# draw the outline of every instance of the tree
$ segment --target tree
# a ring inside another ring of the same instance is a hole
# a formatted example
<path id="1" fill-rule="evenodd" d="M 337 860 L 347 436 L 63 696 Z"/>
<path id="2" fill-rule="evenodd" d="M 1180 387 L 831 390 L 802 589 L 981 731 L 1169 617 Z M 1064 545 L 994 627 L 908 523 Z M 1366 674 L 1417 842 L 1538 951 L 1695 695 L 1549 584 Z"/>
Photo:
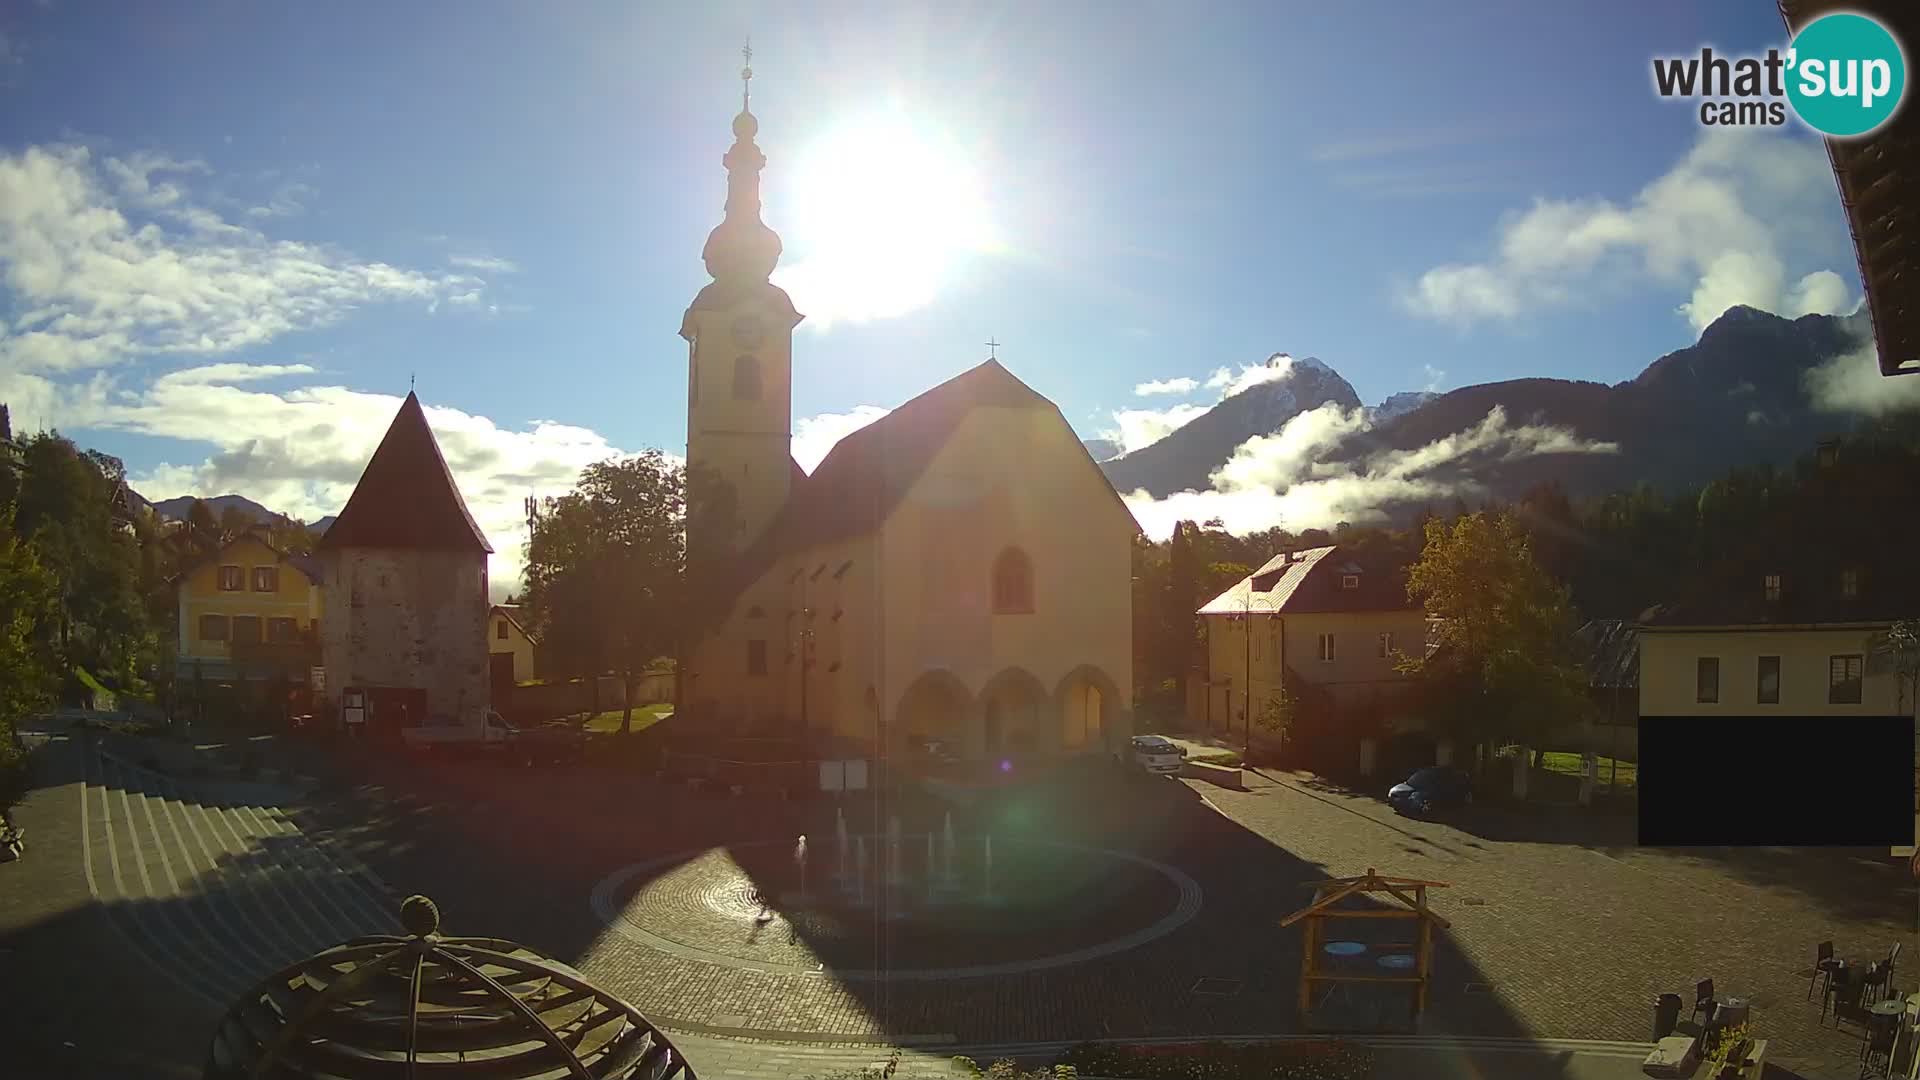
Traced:
<path id="1" fill-rule="evenodd" d="M 1876 665 L 1883 665 L 1895 675 L 1898 694 L 1898 707 L 1903 714 L 1915 709 L 1920 699 L 1920 619 L 1905 619 L 1896 622 L 1888 630 L 1876 635 L 1872 645 Z"/>
<path id="2" fill-rule="evenodd" d="M 1409 573 L 1408 592 L 1435 622 L 1436 651 L 1404 659 L 1402 669 L 1422 675 L 1442 708 L 1435 710 L 1442 725 L 1475 741 L 1524 738 L 1557 729 L 1565 718 L 1587 709 L 1586 676 L 1575 658 L 1572 611 L 1567 591 L 1536 564 L 1524 529 L 1512 514 L 1490 515 L 1482 511 L 1449 523 L 1430 522 L 1421 556 Z"/>
<path id="3" fill-rule="evenodd" d="M 53 619 L 56 591 L 53 577 L 38 561 L 32 550 L 0 522 L 0 809 L 7 809 L 25 793 L 25 762 L 14 744 L 13 731 L 20 720 L 47 706 L 55 687 L 53 658 L 49 655 L 42 627 Z"/>
<path id="4" fill-rule="evenodd" d="M 632 704 L 640 677 L 655 660 L 674 651 L 684 609 L 687 498 L 685 472 L 656 450 L 633 457 L 612 459 L 587 466 L 572 493 L 545 500 L 534 514 L 526 577 L 526 599 L 536 624 L 546 633 L 554 657 L 569 671 L 593 679 L 610 668 L 622 675 L 626 691 L 621 732 L 631 731 Z"/>
<path id="5" fill-rule="evenodd" d="M 122 488 L 112 478 L 115 460 L 83 453 L 55 432 L 28 439 L 22 449 L 24 472 L 15 510 L 14 527 L 19 537 L 33 546 L 38 560 L 53 576 L 58 604 L 52 632 L 63 669 L 79 664 L 127 684 L 151 653 L 151 633 L 139 590 L 140 556 L 134 536 L 117 523 Z"/>

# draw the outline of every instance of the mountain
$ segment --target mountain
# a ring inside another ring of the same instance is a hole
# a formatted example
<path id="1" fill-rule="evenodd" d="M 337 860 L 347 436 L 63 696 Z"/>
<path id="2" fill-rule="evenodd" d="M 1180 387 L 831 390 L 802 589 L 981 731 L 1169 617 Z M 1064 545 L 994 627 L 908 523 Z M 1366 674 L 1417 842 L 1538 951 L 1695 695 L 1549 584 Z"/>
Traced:
<path id="1" fill-rule="evenodd" d="M 1411 391 L 1392 394 L 1380 404 L 1369 409 L 1368 418 L 1375 424 L 1384 423 L 1421 407 L 1439 397 L 1438 393 L 1430 391 Z"/>
<path id="2" fill-rule="evenodd" d="M 1121 451 L 1119 444 L 1109 439 L 1084 439 L 1083 444 L 1096 463 L 1105 462 L 1120 455 Z"/>
<path id="3" fill-rule="evenodd" d="M 1101 467 L 1117 490 L 1125 494 L 1143 488 L 1159 497 L 1186 489 L 1207 490 L 1209 474 L 1230 459 L 1235 448 L 1254 435 L 1276 433 L 1293 417 L 1331 402 L 1347 409 L 1361 409 L 1361 402 L 1350 383 L 1317 358 L 1295 359 L 1284 353 L 1275 353 L 1265 367 L 1274 376 L 1239 391 L 1156 442 L 1131 453 L 1102 462 Z"/>
<path id="4" fill-rule="evenodd" d="M 290 517 L 273 511 L 243 496 L 236 494 L 228 494 L 202 499 L 217 520 L 230 508 L 238 509 L 256 522 L 291 521 Z M 134 497 L 151 506 L 159 516 L 175 520 L 185 520 L 195 496 L 183 496 L 157 501 L 149 501 L 135 493 L 131 493 Z M 321 520 L 330 524 L 333 518 L 329 517 Z M 313 528 L 324 531 L 317 523 Z"/>
<path id="5" fill-rule="evenodd" d="M 1432 487 L 1471 498 L 1513 498 L 1537 484 L 1555 480 L 1575 499 L 1629 489 L 1648 481 L 1663 491 L 1698 486 L 1737 466 L 1788 462 L 1821 441 L 1851 430 L 1855 417 L 1816 410 L 1807 392 L 1807 373 L 1829 359 L 1858 348 L 1867 331 L 1864 316 L 1807 315 L 1793 321 L 1747 307 L 1734 307 L 1705 329 L 1697 343 L 1657 359 L 1632 380 L 1614 385 L 1545 378 L 1518 379 L 1466 387 L 1418 401 L 1420 395 L 1396 394 L 1371 414 L 1371 429 L 1351 436 L 1320 456 L 1318 465 L 1360 474 L 1379 471 L 1381 463 L 1480 427 L 1497 407 L 1508 426 L 1539 425 L 1588 443 L 1613 443 L 1618 452 L 1510 453 L 1511 441 L 1458 439 L 1443 448 L 1448 456 L 1418 472 Z M 1184 490 L 1209 490 L 1209 477 L 1245 439 L 1273 432 L 1333 383 L 1298 369 L 1289 378 L 1255 387 L 1222 403 L 1159 442 L 1101 466 L 1122 493 L 1141 487 L 1160 497 Z M 1349 388 L 1326 394 L 1346 407 L 1359 407 Z M 1419 506 L 1401 505 L 1398 518 L 1418 511 Z"/>

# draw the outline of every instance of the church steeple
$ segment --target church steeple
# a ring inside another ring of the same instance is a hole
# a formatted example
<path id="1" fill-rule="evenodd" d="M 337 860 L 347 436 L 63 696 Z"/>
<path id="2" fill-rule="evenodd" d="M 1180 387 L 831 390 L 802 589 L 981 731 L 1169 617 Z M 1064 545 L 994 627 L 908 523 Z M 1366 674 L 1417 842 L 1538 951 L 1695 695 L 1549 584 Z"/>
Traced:
<path id="1" fill-rule="evenodd" d="M 748 65 L 742 68 L 743 95 L 742 109 L 731 125 L 736 140 L 722 159 L 728 175 L 724 220 L 709 235 L 702 255 L 707 271 L 716 281 L 726 285 L 742 285 L 767 281 L 783 249 L 778 235 L 761 220 L 759 178 L 767 159 L 754 140 L 759 125 L 751 110 L 751 45 L 741 50 Z"/>
<path id="2" fill-rule="evenodd" d="M 722 159 L 728 175 L 724 218 L 707 238 L 702 257 L 712 281 L 702 288 L 684 315 L 680 333 L 688 342 L 688 481 L 690 501 L 706 507 L 697 513 L 689 507 L 688 557 L 712 557 L 739 549 L 760 535 L 786 500 L 795 467 L 790 456 L 792 332 L 802 318 L 785 292 L 769 280 L 782 251 L 781 239 L 761 220 L 760 177 L 767 159 L 754 141 L 759 125 L 751 110 L 751 47 L 741 50 L 749 66 L 742 68 L 742 108 L 731 124 L 735 140 Z"/>

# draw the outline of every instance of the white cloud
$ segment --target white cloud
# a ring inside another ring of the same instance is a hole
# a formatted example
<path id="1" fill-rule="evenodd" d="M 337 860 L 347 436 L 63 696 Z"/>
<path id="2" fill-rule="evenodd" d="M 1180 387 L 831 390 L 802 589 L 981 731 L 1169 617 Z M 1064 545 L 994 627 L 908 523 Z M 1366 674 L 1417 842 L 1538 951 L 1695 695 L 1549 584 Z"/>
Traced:
<path id="1" fill-rule="evenodd" d="M 1289 354 L 1276 353 L 1263 363 L 1217 368 L 1203 383 L 1187 376 L 1138 384 L 1134 393 L 1142 396 L 1161 393 L 1187 393 L 1202 387 L 1217 391 L 1216 403 L 1257 385 L 1283 380 L 1291 375 L 1295 362 Z M 1112 412 L 1112 425 L 1101 430 L 1098 436 L 1116 443 L 1125 454 L 1147 447 L 1210 410 L 1211 405 L 1183 403 L 1164 409 L 1123 409 Z"/>
<path id="2" fill-rule="evenodd" d="M 399 398 L 324 385 L 266 392 L 236 384 L 310 372 L 306 365 L 216 365 L 167 374 L 143 388 L 123 388 L 112 373 L 99 372 L 83 382 L 60 386 L 41 376 L 0 372 L 0 399 L 11 403 L 17 425 L 124 432 L 178 440 L 198 458 L 133 469 L 129 482 L 148 499 L 239 493 L 274 510 L 310 521 L 339 512 L 401 403 Z M 427 406 L 426 414 L 471 511 L 495 548 L 490 577 L 497 595 L 518 589 L 525 556 L 524 497 L 559 495 L 570 489 L 585 465 L 625 453 L 594 431 L 551 421 L 534 421 L 517 430 L 459 410 Z"/>
<path id="3" fill-rule="evenodd" d="M 483 272 L 500 273 L 514 273 L 519 271 L 519 266 L 510 259 L 481 255 L 453 255 L 448 257 L 448 262 L 455 267 Z"/>
<path id="4" fill-rule="evenodd" d="M 1176 521 L 1221 518 L 1230 531 L 1241 534 L 1277 526 L 1295 530 L 1332 527 L 1345 520 L 1357 525 L 1382 522 L 1395 503 L 1437 500 L 1477 491 L 1467 468 L 1441 473 L 1442 466 L 1503 462 L 1552 453 L 1616 453 L 1618 445 L 1584 440 L 1567 430 L 1544 425 L 1511 425 L 1502 409 L 1494 408 L 1478 425 L 1413 450 L 1385 452 L 1354 462 L 1326 462 L 1327 451 L 1370 427 L 1363 410 L 1348 412 L 1331 403 L 1295 416 L 1278 434 L 1250 438 L 1211 478 L 1211 490 L 1181 492 L 1159 500 L 1141 490 L 1124 499 L 1149 537 L 1165 539 Z"/>
<path id="5" fill-rule="evenodd" d="M 306 211 L 305 201 L 316 193 L 315 189 L 304 183 L 295 181 L 282 184 L 265 204 L 251 207 L 246 211 L 249 216 L 257 219 L 298 216 Z"/>
<path id="6" fill-rule="evenodd" d="M 1208 411 L 1210 406 L 1184 403 L 1162 410 L 1132 409 L 1114 411 L 1112 415 L 1115 427 L 1102 431 L 1099 436 L 1119 444 L 1122 453 L 1130 453 L 1158 441 L 1170 433 Z"/>
<path id="7" fill-rule="evenodd" d="M 1199 380 L 1189 377 L 1177 377 L 1177 378 L 1153 380 L 1135 385 L 1134 392 L 1137 396 L 1146 396 L 1166 394 L 1189 394 L 1200 386 Z"/>
<path id="8" fill-rule="evenodd" d="M 871 405 L 860 405 L 845 413 L 828 413 L 800 419 L 795 423 L 791 444 L 791 453 L 794 460 L 810 475 L 832 448 L 845 436 L 886 416 L 891 410 Z"/>
<path id="9" fill-rule="evenodd" d="M 1426 377 L 1426 381 L 1422 388 L 1428 392 L 1439 392 L 1440 385 L 1444 382 L 1446 375 L 1445 370 L 1439 369 L 1430 363 L 1425 363 L 1422 367 L 1423 372 Z"/>
<path id="10" fill-rule="evenodd" d="M 161 375 L 155 382 L 155 386 L 169 386 L 227 384 L 267 380 L 297 375 L 314 374 L 315 368 L 305 364 L 255 364 L 224 362 L 181 369 Z"/>
<path id="11" fill-rule="evenodd" d="M 1837 356 L 1806 373 L 1806 385 L 1814 407 L 1825 411 L 1877 415 L 1920 408 L 1920 375 L 1884 376 L 1879 370 L 1877 348 L 1870 340 L 1853 350 Z"/>
<path id="12" fill-rule="evenodd" d="M 73 371 L 155 354 L 215 355 L 264 344 L 291 332 L 328 325 L 358 306 L 399 299 L 430 300 L 450 291 L 473 289 L 474 279 L 426 273 L 359 259 L 323 246 L 274 239 L 193 203 L 178 179 L 206 171 L 204 165 L 143 153 L 97 162 L 84 146 L 49 146 L 0 155 L 0 275 L 17 316 L 0 334 L 0 366 L 16 371 Z"/>
<path id="13" fill-rule="evenodd" d="M 1224 367 L 1216 370 L 1206 383 L 1209 388 L 1219 389 L 1221 401 L 1255 386 L 1270 382 L 1284 380 L 1292 374 L 1294 359 L 1285 353 L 1272 356 L 1265 363 L 1244 365 L 1235 373 Z"/>
<path id="14" fill-rule="evenodd" d="M 1788 284 L 1793 253 L 1810 249 L 1837 224 L 1837 202 L 1828 162 L 1818 142 L 1748 129 L 1714 129 L 1704 134 L 1684 158 L 1624 205 L 1606 199 L 1536 200 L 1530 208 L 1510 215 L 1497 226 L 1494 255 L 1483 261 L 1449 264 L 1426 271 L 1402 297 L 1403 305 L 1418 315 L 1458 324 L 1509 320 L 1642 279 L 1691 292 L 1678 307 L 1697 331 L 1738 303 L 1783 314 L 1842 313 L 1852 306 L 1845 278 L 1829 270 L 1814 271 Z"/>

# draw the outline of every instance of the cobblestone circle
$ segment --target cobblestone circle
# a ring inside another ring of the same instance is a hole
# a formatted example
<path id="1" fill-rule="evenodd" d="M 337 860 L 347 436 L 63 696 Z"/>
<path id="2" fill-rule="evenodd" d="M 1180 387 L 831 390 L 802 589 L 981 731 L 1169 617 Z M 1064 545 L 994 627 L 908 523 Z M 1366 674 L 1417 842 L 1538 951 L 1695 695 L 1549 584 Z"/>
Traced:
<path id="1" fill-rule="evenodd" d="M 590 906 L 601 923 L 636 944 L 686 959 L 766 974 L 807 974 L 820 971 L 825 960 L 814 947 L 874 947 L 876 919 L 863 910 L 839 908 L 792 909 L 779 901 L 764 915 L 756 885 L 727 852 L 775 847 L 777 841 L 730 844 L 727 850 L 688 851 L 627 866 L 603 878 L 592 891 Z M 1031 935 L 1011 926 L 1003 936 L 957 933 L 939 919 L 937 905 L 901 920 L 897 930 L 916 922 L 924 944 L 938 941 L 933 963 L 904 956 L 882 968 L 860 969 L 833 965 L 836 979 L 922 981 L 1019 974 L 1075 965 L 1129 950 L 1175 932 L 1200 914 L 1203 892 L 1198 882 L 1175 867 L 1128 852 L 1054 841 L 1031 840 L 1022 843 L 1051 850 L 1066 858 L 1112 860 L 1130 873 L 1132 888 L 1112 890 L 1129 902 L 1090 912 L 1050 939 L 1057 951 L 1032 956 Z M 628 885 L 665 865 L 673 868 L 629 894 Z M 989 962 L 958 964 L 939 961 L 960 956 L 986 956 Z"/>

